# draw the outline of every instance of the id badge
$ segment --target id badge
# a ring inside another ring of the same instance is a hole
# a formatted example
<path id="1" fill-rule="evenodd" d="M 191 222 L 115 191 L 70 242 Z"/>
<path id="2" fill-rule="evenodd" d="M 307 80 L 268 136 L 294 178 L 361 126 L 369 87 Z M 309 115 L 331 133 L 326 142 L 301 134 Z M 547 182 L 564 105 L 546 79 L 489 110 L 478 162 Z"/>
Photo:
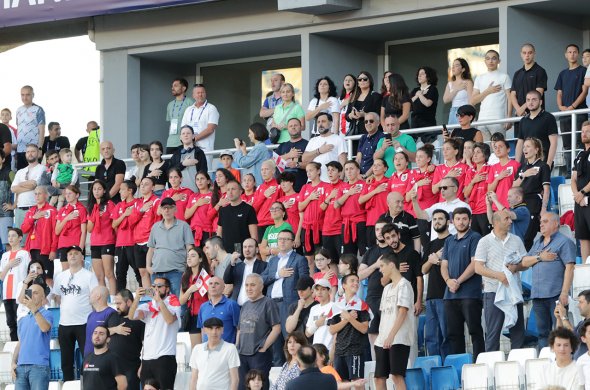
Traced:
<path id="1" fill-rule="evenodd" d="M 178 124 L 178 119 L 176 118 L 172 119 L 171 119 L 170 123 L 169 134 L 173 135 L 177 134 Z"/>

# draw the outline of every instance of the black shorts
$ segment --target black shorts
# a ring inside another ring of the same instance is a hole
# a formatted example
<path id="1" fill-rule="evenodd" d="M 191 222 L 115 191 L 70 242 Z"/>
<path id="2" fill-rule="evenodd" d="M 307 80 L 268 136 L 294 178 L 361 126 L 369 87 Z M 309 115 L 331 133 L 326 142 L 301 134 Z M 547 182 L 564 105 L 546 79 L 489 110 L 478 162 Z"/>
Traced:
<path id="1" fill-rule="evenodd" d="M 365 361 L 362 355 L 348 355 L 346 356 L 335 356 L 334 367 L 343 380 L 345 381 L 356 380 L 354 379 L 364 378 L 364 365 Z"/>
<path id="2" fill-rule="evenodd" d="M 302 228 L 301 233 L 301 246 L 303 247 L 303 251 L 304 255 L 308 256 L 312 256 L 315 254 L 315 250 L 320 247 L 322 246 L 322 241 L 321 232 L 320 235 L 320 241 L 318 244 L 314 244 L 313 239 L 314 231 L 312 230 L 307 231 L 306 229 Z M 310 237 L 310 250 L 308 251 L 305 244 L 306 240 L 306 235 L 309 231 Z"/>
<path id="3" fill-rule="evenodd" d="M 91 258 L 94 259 L 99 259 L 104 255 L 114 256 L 115 252 L 115 247 L 114 243 L 109 245 L 93 246 L 91 246 Z"/>
<path id="4" fill-rule="evenodd" d="M 198 328 L 197 325 L 198 315 L 193 316 L 188 311 L 184 314 L 187 316 L 186 325 L 184 331 L 186 331 L 190 334 L 201 334 L 201 328 Z"/>
<path id="5" fill-rule="evenodd" d="M 133 262 L 132 266 L 137 269 L 142 268 L 146 268 L 146 260 L 148 249 L 147 244 L 145 245 L 140 245 L 136 244 L 134 247 L 133 252 L 134 250 Z"/>
<path id="6" fill-rule="evenodd" d="M 34 249 L 30 250 L 31 260 L 40 262 L 42 264 L 45 271 L 46 278 L 53 279 L 54 269 L 54 262 L 51 260 L 49 260 L 49 255 L 41 255 L 40 250 Z"/>
<path id="7" fill-rule="evenodd" d="M 393 344 L 390 349 L 383 349 L 382 347 L 374 346 L 375 352 L 376 364 L 374 378 L 388 378 L 390 374 L 406 377 L 405 376 L 410 353 L 410 346 L 398 344 Z"/>
<path id="8" fill-rule="evenodd" d="M 366 297 L 365 301 L 369 306 L 374 316 L 372 321 L 370 323 L 368 331 L 369 334 L 379 334 L 380 316 L 380 303 L 381 299 L 378 297 Z"/>
<path id="9" fill-rule="evenodd" d="M 576 239 L 583 240 L 590 240 L 590 206 L 582 207 L 576 204 L 574 208 L 575 237 Z"/>

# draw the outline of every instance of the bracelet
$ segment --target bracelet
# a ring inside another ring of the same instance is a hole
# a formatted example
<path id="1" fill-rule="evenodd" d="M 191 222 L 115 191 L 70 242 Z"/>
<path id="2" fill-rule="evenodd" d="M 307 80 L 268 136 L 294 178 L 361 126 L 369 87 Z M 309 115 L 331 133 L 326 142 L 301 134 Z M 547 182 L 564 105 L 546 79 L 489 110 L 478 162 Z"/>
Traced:
<path id="1" fill-rule="evenodd" d="M 443 281 L 446 283 L 447 283 L 450 278 L 448 278 Z"/>
<path id="2" fill-rule="evenodd" d="M 324 201 L 322 202 L 326 205 L 329 205 L 329 202 Z"/>
<path id="3" fill-rule="evenodd" d="M 319 147 L 316 151 L 318 156 L 321 155 L 320 149 Z"/>

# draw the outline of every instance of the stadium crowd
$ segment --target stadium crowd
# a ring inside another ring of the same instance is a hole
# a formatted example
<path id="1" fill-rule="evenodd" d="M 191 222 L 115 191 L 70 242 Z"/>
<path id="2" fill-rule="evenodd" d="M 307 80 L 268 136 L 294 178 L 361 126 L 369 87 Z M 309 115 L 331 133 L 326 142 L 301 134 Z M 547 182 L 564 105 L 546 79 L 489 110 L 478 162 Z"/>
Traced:
<path id="1" fill-rule="evenodd" d="M 132 167 L 126 166 L 94 120 L 72 150 L 57 121 L 46 125 L 44 109 L 33 102 L 33 87 L 23 86 L 14 128 L 9 108 L 2 110 L 0 129 L 0 238 L 5 248 L 0 265 L 2 295 L 11 341 L 20 341 L 12 362 L 17 389 L 47 389 L 49 379 L 50 329 L 57 324 L 47 305 L 60 306 L 58 337 L 64 381 L 74 380 L 74 346 L 83 351 L 82 382 L 87 389 L 173 389 L 177 367 L 176 344 L 178 331 L 189 331 L 192 348 L 190 389 L 268 389 L 270 368 L 282 367 L 271 389 L 299 389 L 307 385 L 343 389 L 364 387 L 364 362 L 374 360 L 376 388 L 384 389 L 390 376 L 397 389 L 405 389 L 406 366 L 418 356 L 418 315 L 426 313 L 425 338 L 426 354 L 443 356 L 466 352 L 464 324 L 471 338 L 474 360 L 481 352 L 498 351 L 503 327 L 509 328 L 511 348 L 521 348 L 526 340 L 520 272 L 532 268 L 531 299 L 539 333 L 538 347 L 553 346 L 557 359 L 543 374 L 544 385 L 561 385 L 568 389 L 590 388 L 590 327 L 590 290 L 575 297 L 584 321 L 572 325 L 567 314 L 577 252 L 576 242 L 560 232 L 560 217 L 548 210 L 551 174 L 557 150 L 558 120 L 543 108 L 548 75 L 536 61 L 533 44 L 521 46 L 523 65 L 512 77 L 498 70 L 500 54 L 492 49 L 485 54 L 486 72 L 473 80 L 466 60 L 454 59 L 441 100 L 452 106 L 447 123 L 460 126 L 450 130 L 405 134 L 400 130 L 434 126 L 439 96 L 436 71 L 427 66 L 417 69 L 414 89 L 397 73 L 385 72 L 379 91 L 370 72 L 345 75 L 340 95 L 329 76 L 317 80 L 307 109 L 294 100 L 294 89 L 280 73 L 272 75 L 272 88 L 259 112 L 263 122 L 250 124 L 247 135 L 253 149 L 236 137 L 236 151 L 219 153 L 221 167 L 213 169 L 212 154 L 220 116 L 202 84 L 193 85 L 191 97 L 186 79 L 172 80 L 172 101 L 167 105 L 168 137 L 164 145 L 159 141 L 131 146 Z M 590 255 L 590 122 L 581 114 L 574 130 L 568 116 L 559 120 L 565 148 L 570 149 L 567 133 L 580 130 L 582 147 L 570 174 L 575 204 L 575 233 L 584 260 Z M 568 44 L 565 54 L 568 67 L 556 77 L 557 106 L 564 111 L 587 107 L 590 49 L 581 53 L 585 65 L 578 64 L 579 47 Z M 489 121 L 521 116 L 515 127 L 516 144 L 506 141 L 507 124 L 472 127 L 474 119 Z M 349 161 L 345 135 L 361 135 Z M 130 292 L 126 275 L 131 267 L 139 287 Z M 80 202 L 80 181 L 89 182 L 87 202 Z M 73 160 L 98 163 L 77 171 Z M 439 157 L 433 144 L 440 135 L 443 141 Z M 91 255 L 91 269 L 84 268 L 85 255 Z M 54 273 L 54 259 L 60 261 L 62 272 Z M 301 134 L 311 122 L 310 140 Z M 279 144 L 273 153 L 267 144 Z"/>

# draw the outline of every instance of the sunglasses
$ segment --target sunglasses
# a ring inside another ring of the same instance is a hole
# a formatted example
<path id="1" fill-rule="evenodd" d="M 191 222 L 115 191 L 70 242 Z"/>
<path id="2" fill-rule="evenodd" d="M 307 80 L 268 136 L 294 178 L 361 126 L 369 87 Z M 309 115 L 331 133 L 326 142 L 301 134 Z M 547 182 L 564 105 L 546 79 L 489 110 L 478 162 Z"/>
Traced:
<path id="1" fill-rule="evenodd" d="M 440 186 L 439 188 L 442 190 L 447 190 L 449 188 L 456 187 L 454 186 Z"/>
<path id="2" fill-rule="evenodd" d="M 152 287 L 156 288 L 167 287 L 165 284 L 152 284 Z"/>
<path id="3" fill-rule="evenodd" d="M 461 118 L 465 116 L 467 116 L 467 114 L 458 114 L 460 113 L 456 114 L 457 119 L 458 118 Z"/>
<path id="4" fill-rule="evenodd" d="M 367 77 L 360 77 L 356 79 L 360 82 L 365 82 L 369 80 Z"/>
<path id="5" fill-rule="evenodd" d="M 364 121 L 365 124 L 374 123 L 375 121 L 376 120 L 369 119 Z"/>

